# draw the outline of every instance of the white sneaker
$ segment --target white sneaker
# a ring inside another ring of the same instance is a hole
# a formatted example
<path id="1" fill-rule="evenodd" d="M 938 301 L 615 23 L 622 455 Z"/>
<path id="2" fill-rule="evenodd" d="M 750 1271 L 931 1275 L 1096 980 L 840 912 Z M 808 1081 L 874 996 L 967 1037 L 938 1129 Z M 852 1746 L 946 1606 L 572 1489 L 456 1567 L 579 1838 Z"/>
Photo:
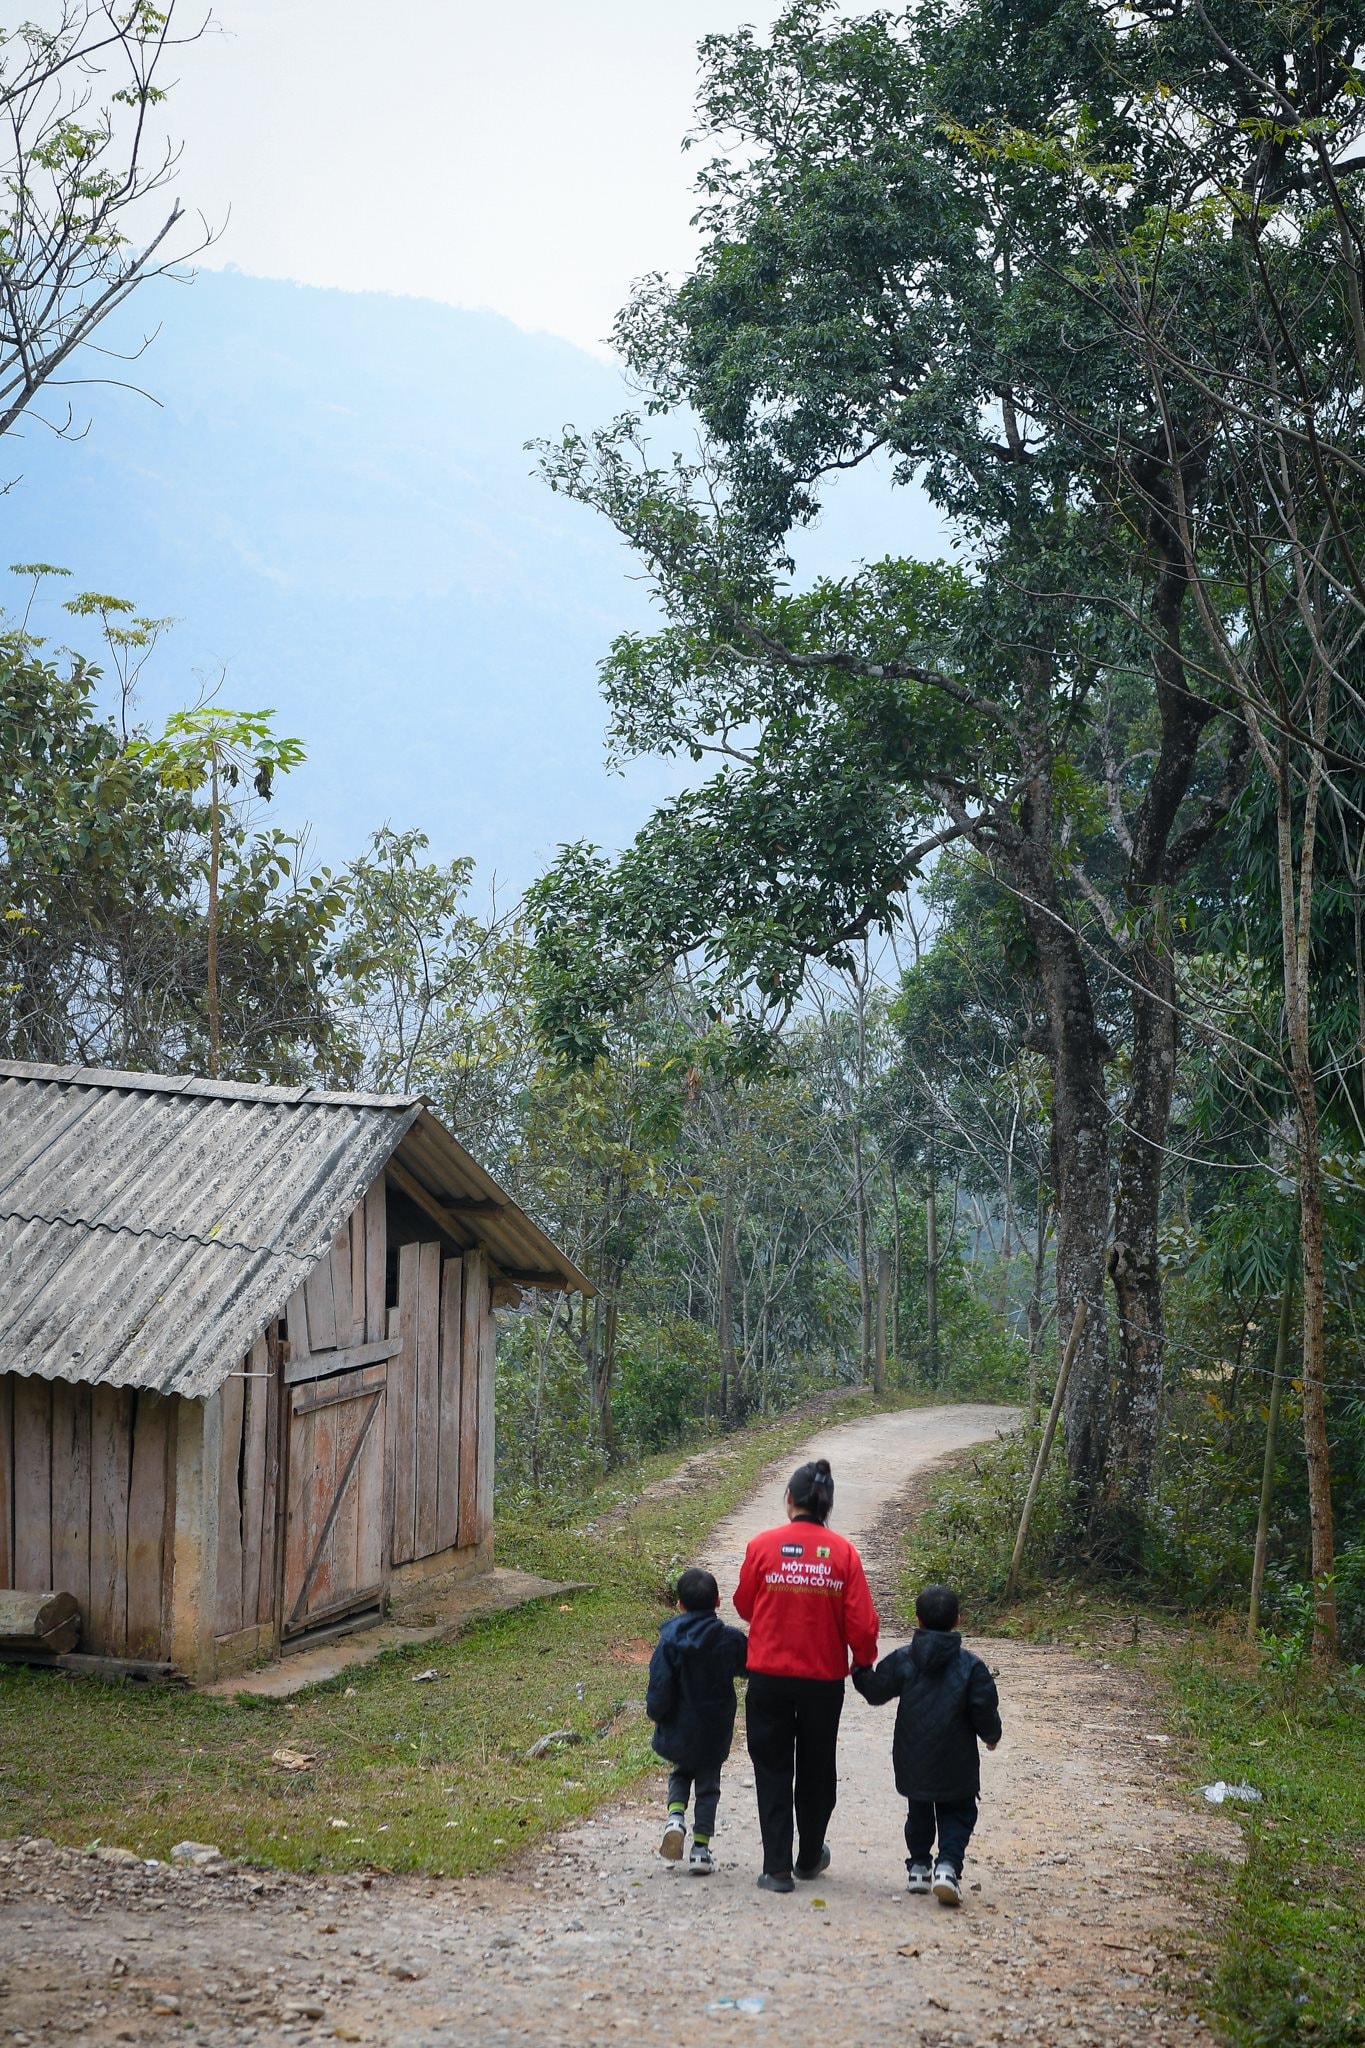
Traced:
<path id="1" fill-rule="evenodd" d="M 909 1893 L 917 1895 L 928 1894 L 932 1887 L 932 1871 L 928 1863 L 911 1862 L 908 1867 L 907 1888 Z"/>
<path id="2" fill-rule="evenodd" d="M 937 1900 L 945 1906 L 956 1907 L 960 1905 L 962 1896 L 958 1874 L 948 1862 L 941 1860 L 935 1864 L 932 1881 L 932 1891 Z"/>
<path id="3" fill-rule="evenodd" d="M 688 1869 L 690 1874 L 710 1875 L 715 1867 L 709 1843 L 693 1841 L 688 1860 Z"/>
<path id="4" fill-rule="evenodd" d="M 660 1846 L 660 1853 L 663 1858 L 671 1862 L 680 1862 L 683 1856 L 686 1838 L 686 1828 L 684 1818 L 680 1815 L 669 1815 Z"/>

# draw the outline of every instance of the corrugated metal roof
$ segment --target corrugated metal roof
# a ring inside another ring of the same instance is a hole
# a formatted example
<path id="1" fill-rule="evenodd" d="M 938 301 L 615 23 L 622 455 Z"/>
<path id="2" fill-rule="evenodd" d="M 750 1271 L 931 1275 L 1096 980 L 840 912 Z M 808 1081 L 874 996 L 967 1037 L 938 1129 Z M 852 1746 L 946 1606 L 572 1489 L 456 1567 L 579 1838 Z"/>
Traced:
<path id="1" fill-rule="evenodd" d="M 204 1396 L 218 1387 L 324 1253 L 344 1218 L 390 1161 L 458 1243 L 484 1245 L 510 1278 L 532 1286 L 587 1287 L 585 1279 L 425 1108 L 421 1098 L 247 1086 L 198 1079 L 0 1062 L 0 1371 Z"/>

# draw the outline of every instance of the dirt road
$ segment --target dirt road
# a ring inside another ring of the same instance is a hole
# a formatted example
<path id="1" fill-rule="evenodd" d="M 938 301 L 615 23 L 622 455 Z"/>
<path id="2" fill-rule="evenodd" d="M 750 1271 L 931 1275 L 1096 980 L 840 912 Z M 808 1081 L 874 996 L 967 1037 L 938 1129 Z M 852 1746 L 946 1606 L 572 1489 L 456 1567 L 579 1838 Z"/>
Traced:
<path id="1" fill-rule="evenodd" d="M 1180 2047 L 1207 2037 L 1167 1978 L 1165 1936 L 1182 1918 L 1178 1871 L 1194 1855 L 1235 1855 L 1238 1831 L 1176 1786 L 1137 1681 L 1058 1651 L 993 1642 L 977 1645 L 998 1672 L 1007 1734 L 985 1765 L 981 1821 L 960 1912 L 905 1894 L 900 1807 L 890 1781 L 891 1714 L 848 1697 L 830 1872 L 786 1898 L 754 1890 L 759 1860 L 748 1759 L 739 1748 L 727 1769 L 715 1875 L 697 1879 L 658 1859 L 659 1803 L 623 1804 L 543 1845 L 498 1880 L 322 1882 L 146 1869 L 37 1844 L 0 1850 L 0 2043 L 195 2040 L 219 2045 L 337 2039 L 411 2048 L 585 2047 L 605 2040 L 686 2048 L 724 2034 L 755 2043 L 821 2040 L 846 2048 L 1023 2041 L 1080 2048 Z M 836 1524 L 869 1548 L 874 1587 L 895 1504 L 924 1465 L 1009 1423 L 1009 1410 L 957 1407 L 873 1418 L 823 1432 L 805 1453 L 830 1455 L 837 1479 Z M 711 1558 L 730 1584 L 749 1533 L 778 1519 L 790 1459 L 714 1535 Z"/>

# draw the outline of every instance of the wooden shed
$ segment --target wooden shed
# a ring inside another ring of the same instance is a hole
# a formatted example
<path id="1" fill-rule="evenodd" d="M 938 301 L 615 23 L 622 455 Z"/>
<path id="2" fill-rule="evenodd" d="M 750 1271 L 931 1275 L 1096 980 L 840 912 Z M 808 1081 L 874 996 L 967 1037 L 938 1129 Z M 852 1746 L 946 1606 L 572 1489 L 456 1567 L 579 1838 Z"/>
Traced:
<path id="1" fill-rule="evenodd" d="M 0 1064 L 0 1588 L 73 1593 L 82 1609 L 81 1655 L 165 1663 L 202 1682 L 398 1604 L 415 1584 L 492 1564 L 494 1312 L 527 1289 L 588 1289 L 583 1277 L 427 1109 L 423 1100 L 4 1062 Z"/>

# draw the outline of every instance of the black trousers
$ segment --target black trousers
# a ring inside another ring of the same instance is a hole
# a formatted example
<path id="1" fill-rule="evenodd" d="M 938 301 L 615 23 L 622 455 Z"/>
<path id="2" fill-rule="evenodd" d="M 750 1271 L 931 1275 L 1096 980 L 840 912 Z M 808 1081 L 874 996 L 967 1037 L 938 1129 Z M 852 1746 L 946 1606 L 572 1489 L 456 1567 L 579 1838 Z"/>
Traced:
<path id="1" fill-rule="evenodd" d="M 760 1673 L 749 1675 L 745 1710 L 747 1746 L 753 1764 L 765 1872 L 784 1875 L 794 1869 L 793 1840 L 796 1836 L 796 1864 L 812 1869 L 818 1861 L 837 1796 L 836 1748 L 845 1687 L 842 1680 L 777 1677 Z"/>
<path id="2" fill-rule="evenodd" d="M 952 1802 L 909 1801 L 905 1829 L 908 1864 L 930 1864 L 934 1859 L 935 1832 L 938 1840 L 938 1858 L 951 1865 L 957 1875 L 961 1876 L 966 1849 L 974 1831 L 978 1815 L 978 1801 L 970 1799 Z"/>
<path id="3" fill-rule="evenodd" d="M 674 1764 L 668 1782 L 667 1798 L 669 1810 L 685 1812 L 695 1792 L 694 1837 L 708 1843 L 714 1836 L 721 1785 L 721 1764 L 704 1765 L 693 1769 Z"/>

